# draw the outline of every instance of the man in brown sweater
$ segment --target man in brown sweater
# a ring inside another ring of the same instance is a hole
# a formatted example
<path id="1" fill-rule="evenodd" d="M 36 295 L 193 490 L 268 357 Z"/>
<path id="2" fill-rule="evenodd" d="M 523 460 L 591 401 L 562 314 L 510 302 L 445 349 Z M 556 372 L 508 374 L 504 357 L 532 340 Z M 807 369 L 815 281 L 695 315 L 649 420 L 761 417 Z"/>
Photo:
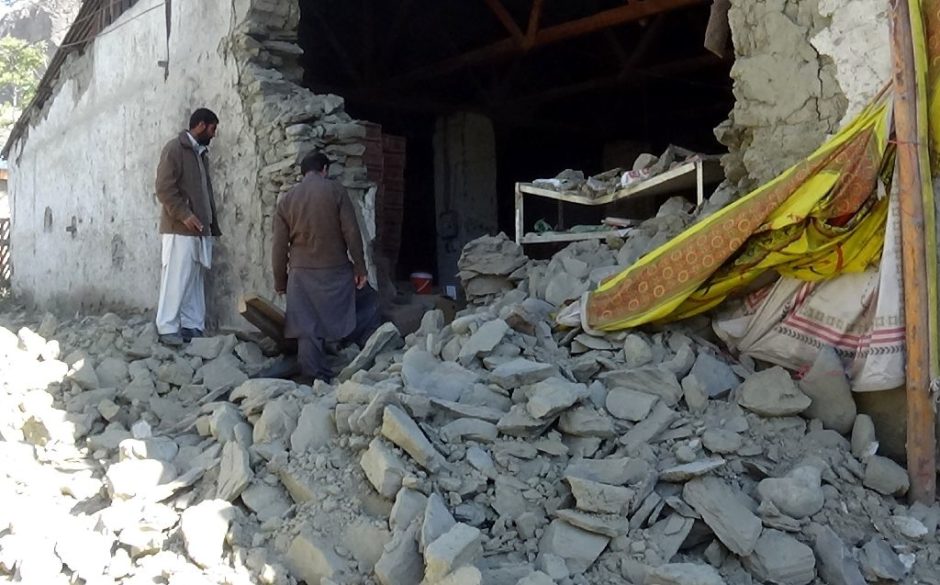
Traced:
<path id="1" fill-rule="evenodd" d="M 301 165 L 304 180 L 279 199 L 273 221 L 273 242 L 272 257 L 275 291 L 279 294 L 287 294 L 285 337 L 298 339 L 298 359 L 302 375 L 307 380 L 318 379 L 331 380 L 332 373 L 326 363 L 325 342 L 363 336 L 366 325 L 356 321 L 356 290 L 366 287 L 367 279 L 362 240 L 352 204 L 342 185 L 327 178 L 329 160 L 321 153 L 313 153 L 304 158 Z"/>
<path id="2" fill-rule="evenodd" d="M 212 111 L 200 107 L 190 117 L 189 127 L 167 143 L 161 154 L 155 184 L 157 197 L 162 206 L 159 230 L 162 235 L 162 261 L 161 284 L 156 322 L 160 340 L 167 345 L 178 346 L 194 337 L 201 336 L 205 328 L 206 305 L 204 284 L 206 272 L 211 268 L 213 238 L 221 234 L 218 222 L 207 153 L 209 144 L 215 136 L 219 120 Z"/>

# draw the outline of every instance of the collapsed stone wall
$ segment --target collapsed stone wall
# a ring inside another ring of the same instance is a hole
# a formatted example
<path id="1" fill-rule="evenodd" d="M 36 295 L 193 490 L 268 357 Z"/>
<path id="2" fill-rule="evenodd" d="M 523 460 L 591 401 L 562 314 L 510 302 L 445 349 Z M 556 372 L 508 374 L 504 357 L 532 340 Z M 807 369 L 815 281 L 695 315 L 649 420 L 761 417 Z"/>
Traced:
<path id="1" fill-rule="evenodd" d="M 769 180 L 810 153 L 852 116 L 887 82 L 890 69 L 887 17 L 888 4 L 882 0 L 732 0 L 729 15 L 736 60 L 731 72 L 736 102 L 728 120 L 716 129 L 716 136 L 730 151 L 722 160 L 728 179 L 741 191 L 746 191 Z"/>
<path id="2" fill-rule="evenodd" d="M 362 160 L 364 129 L 345 113 L 341 97 L 316 95 L 297 84 L 303 73 L 296 60 L 301 51 L 295 44 L 299 10 L 297 1 L 246 0 L 187 3 L 173 10 L 169 24 L 158 0 L 140 0 L 89 46 L 69 57 L 60 71 L 53 97 L 31 112 L 27 132 L 11 149 L 13 292 L 41 307 L 62 311 L 125 308 L 148 310 L 156 307 L 160 275 L 159 205 L 152 186 L 160 148 L 181 129 L 193 108 L 205 105 L 220 113 L 221 133 L 212 145 L 213 177 L 223 235 L 217 243 L 208 288 L 209 326 L 243 326 L 237 311 L 241 295 L 273 293 L 270 265 L 271 220 L 277 196 L 299 180 L 298 161 L 309 149 L 323 148 L 334 162 L 329 172 L 347 187 L 359 213 L 366 243 L 374 239 L 374 193 Z"/>
<path id="3" fill-rule="evenodd" d="M 264 238 L 265 266 L 269 266 L 272 234 L 270 227 L 278 196 L 293 187 L 300 178 L 298 162 L 309 152 L 320 149 L 333 161 L 328 174 L 346 187 L 357 211 L 371 274 L 375 274 L 370 245 L 375 240 L 375 184 L 368 179 L 364 160 L 366 129 L 345 112 L 343 98 L 335 95 L 317 95 L 300 85 L 304 73 L 298 59 L 304 52 L 296 43 L 300 14 L 299 3 L 253 0 L 246 16 L 230 39 L 232 53 L 239 62 L 238 90 L 249 118 L 248 126 L 253 132 L 262 157 L 259 184 L 263 221 L 259 237 Z"/>

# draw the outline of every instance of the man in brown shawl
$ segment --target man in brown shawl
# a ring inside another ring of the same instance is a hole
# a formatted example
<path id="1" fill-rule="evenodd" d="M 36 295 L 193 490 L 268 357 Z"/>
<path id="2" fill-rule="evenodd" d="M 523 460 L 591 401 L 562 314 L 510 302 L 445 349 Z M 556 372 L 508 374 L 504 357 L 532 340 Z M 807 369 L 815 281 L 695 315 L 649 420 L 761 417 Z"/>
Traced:
<path id="1" fill-rule="evenodd" d="M 303 378 L 307 381 L 318 379 L 329 381 L 333 375 L 326 362 L 325 342 L 349 339 L 362 343 L 378 324 L 372 321 L 357 324 L 356 293 L 368 284 L 360 232 L 352 204 L 343 186 L 327 177 L 329 162 L 324 154 L 317 152 L 306 156 L 301 163 L 302 180 L 279 200 L 273 221 L 273 242 L 272 259 L 276 293 L 287 294 L 285 337 L 298 339 L 298 360 Z"/>

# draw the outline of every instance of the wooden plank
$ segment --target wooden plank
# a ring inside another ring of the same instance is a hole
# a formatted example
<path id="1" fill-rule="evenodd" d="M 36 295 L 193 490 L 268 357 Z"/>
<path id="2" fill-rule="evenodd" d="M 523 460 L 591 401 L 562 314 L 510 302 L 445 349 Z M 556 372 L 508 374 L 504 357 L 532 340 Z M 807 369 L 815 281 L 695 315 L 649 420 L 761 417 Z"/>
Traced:
<path id="1" fill-rule="evenodd" d="M 917 75 L 914 62 L 913 41 L 908 0 L 893 0 L 891 32 L 893 52 L 894 116 L 896 129 L 897 165 L 902 245 L 905 252 L 902 256 L 906 343 L 907 446 L 907 467 L 911 482 L 910 499 L 930 506 L 936 502 L 936 434 L 934 406 L 930 391 L 930 345 L 937 342 L 930 339 L 928 287 L 937 283 L 927 283 L 924 206 L 922 196 L 925 179 L 922 175 L 918 149 L 919 133 Z"/>
<path id="2" fill-rule="evenodd" d="M 524 48 L 520 47 L 515 38 L 509 38 L 444 60 L 438 63 L 416 69 L 388 81 L 385 86 L 395 86 L 405 83 L 411 83 L 451 73 L 467 66 L 488 61 L 515 53 L 521 50 L 530 50 L 593 33 L 615 26 L 639 20 L 659 14 L 695 5 L 703 4 L 706 0 L 658 0 L 660 1 L 632 2 L 619 7 L 601 11 L 589 16 L 538 30 L 532 43 Z"/>
<path id="3" fill-rule="evenodd" d="M 515 240 L 517 244 L 521 244 L 524 233 L 524 198 L 518 183 L 515 188 Z"/>
<path id="4" fill-rule="evenodd" d="M 241 298 L 239 305 L 239 314 L 266 336 L 274 340 L 283 353 L 296 353 L 296 340 L 285 338 L 283 334 L 284 330 L 285 318 L 284 312 L 274 304 L 256 295 L 252 295 Z"/>
<path id="5" fill-rule="evenodd" d="M 529 234 L 525 235 L 521 238 L 519 243 L 524 244 L 555 243 L 600 239 L 605 239 L 609 237 L 617 237 L 622 238 L 627 236 L 634 229 L 630 228 L 625 229 L 597 231 L 593 232 L 552 232 L 541 234 Z"/>
<path id="6" fill-rule="evenodd" d="M 534 44 L 539 29 L 543 4 L 543 0 L 533 0 L 530 12 L 526 34 L 526 47 L 529 48 Z"/>
<path id="7" fill-rule="evenodd" d="M 521 48 L 526 48 L 526 37 L 515 21 L 512 16 L 505 7 L 500 0 L 483 0 L 487 5 L 511 36 Z"/>

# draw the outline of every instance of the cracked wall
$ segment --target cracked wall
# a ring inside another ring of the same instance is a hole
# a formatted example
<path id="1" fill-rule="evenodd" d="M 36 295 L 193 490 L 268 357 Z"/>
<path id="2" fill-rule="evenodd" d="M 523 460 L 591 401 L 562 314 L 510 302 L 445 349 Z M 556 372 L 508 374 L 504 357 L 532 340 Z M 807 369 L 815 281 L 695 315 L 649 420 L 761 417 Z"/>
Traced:
<path id="1" fill-rule="evenodd" d="M 124 307 L 147 311 L 156 307 L 160 270 L 159 208 L 152 185 L 161 146 L 183 128 L 191 110 L 204 105 L 213 108 L 221 117 L 220 132 L 210 150 L 223 235 L 217 243 L 212 274 L 208 282 L 210 322 L 223 326 L 244 325 L 237 313 L 239 298 L 245 294 L 273 295 L 270 267 L 271 216 L 278 196 L 299 180 L 298 159 L 310 149 L 322 148 L 335 160 L 329 172 L 349 189 L 362 221 L 365 240 L 374 238 L 374 197 L 362 160 L 364 128 L 346 115 L 342 98 L 315 95 L 297 84 L 302 72 L 297 63 L 296 28 L 299 17 L 298 3 L 273 0 L 217 0 L 174 5 L 168 42 L 161 0 L 141 0 L 81 53 L 70 58 L 61 70 L 54 96 L 31 119 L 27 134 L 11 150 L 13 290 L 42 307 L 64 309 L 98 309 Z M 167 76 L 157 62 L 169 61 Z"/>
<path id="2" fill-rule="evenodd" d="M 729 15 L 736 60 L 731 72 L 736 103 L 727 121 L 716 129 L 716 136 L 730 151 L 722 160 L 728 179 L 741 191 L 747 191 L 769 180 L 810 153 L 852 116 L 888 81 L 890 72 L 890 48 L 887 19 L 888 0 L 732 0 Z"/>

